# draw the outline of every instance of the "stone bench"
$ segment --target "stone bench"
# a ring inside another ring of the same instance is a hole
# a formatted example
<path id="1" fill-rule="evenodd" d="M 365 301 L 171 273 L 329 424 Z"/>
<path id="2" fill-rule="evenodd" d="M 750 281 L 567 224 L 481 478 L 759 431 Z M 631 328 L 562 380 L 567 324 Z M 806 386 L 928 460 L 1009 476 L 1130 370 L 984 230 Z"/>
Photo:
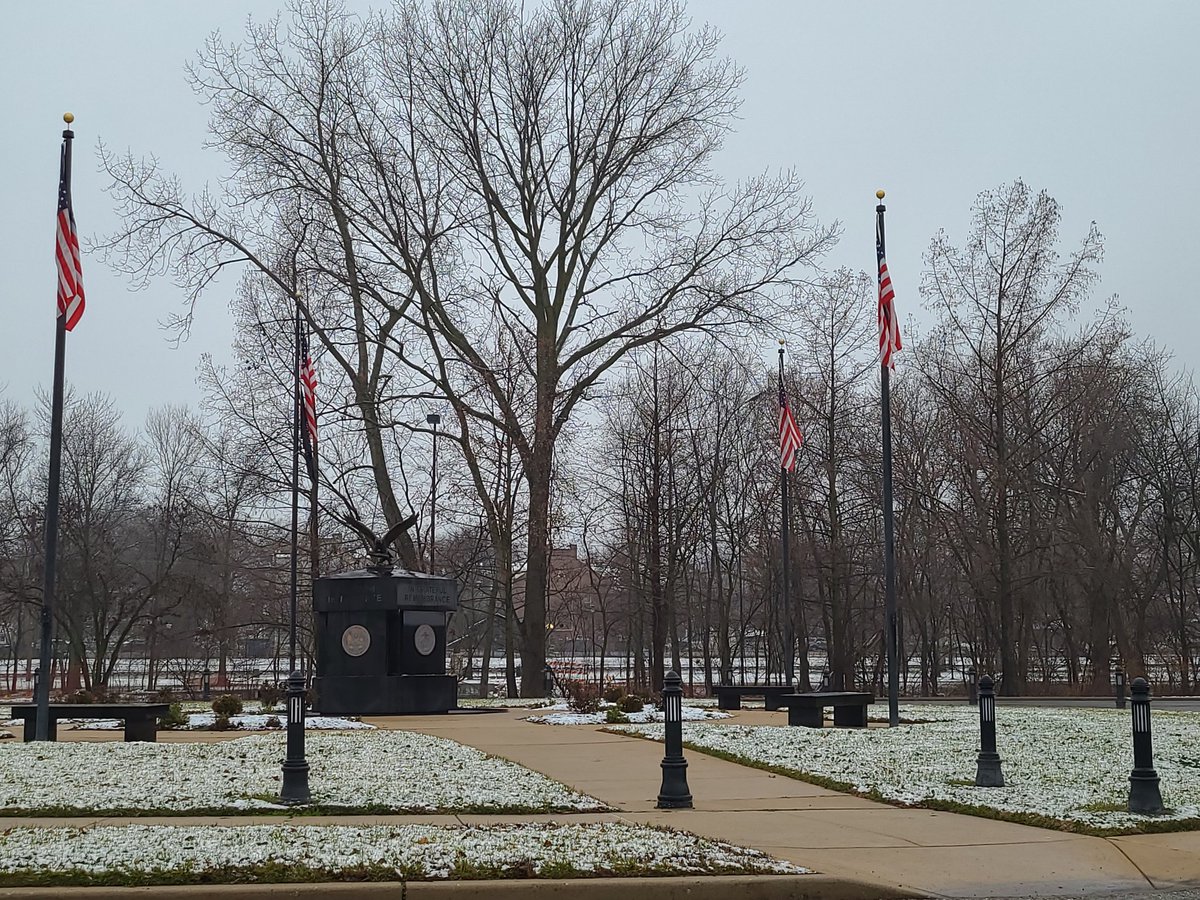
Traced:
<path id="1" fill-rule="evenodd" d="M 122 703 L 78 704 L 50 703 L 48 740 L 57 740 L 57 722 L 61 719 L 115 719 L 124 720 L 124 742 L 139 741 L 156 742 L 157 718 L 167 715 L 170 705 L 162 703 Z M 26 742 L 34 740 L 36 732 L 37 704 L 15 704 L 12 708 L 13 718 L 24 719 L 24 738 Z"/>
<path id="2" fill-rule="evenodd" d="M 874 703 L 874 696 L 868 692 L 832 692 L 788 693 L 780 697 L 780 705 L 788 708 L 788 722 L 789 726 L 823 727 L 824 709 L 831 706 L 834 711 L 834 727 L 867 727 L 867 705 Z"/>
<path id="3" fill-rule="evenodd" d="M 718 698 L 718 709 L 725 710 L 741 710 L 741 698 L 746 697 L 763 697 L 766 710 L 777 710 L 783 707 L 779 699 L 794 691 L 794 686 L 784 685 L 751 685 L 714 685 L 711 692 Z"/>

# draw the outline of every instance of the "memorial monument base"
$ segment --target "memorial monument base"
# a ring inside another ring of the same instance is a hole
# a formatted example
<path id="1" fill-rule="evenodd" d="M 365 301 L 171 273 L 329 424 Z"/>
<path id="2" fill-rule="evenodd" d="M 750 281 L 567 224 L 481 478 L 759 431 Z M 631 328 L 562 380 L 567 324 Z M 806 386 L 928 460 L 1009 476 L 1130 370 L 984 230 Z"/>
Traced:
<path id="1" fill-rule="evenodd" d="M 395 715 L 444 713 L 457 707 L 457 679 L 451 675 L 430 674 L 400 675 L 320 676 L 313 679 L 320 714 L 328 715 Z"/>

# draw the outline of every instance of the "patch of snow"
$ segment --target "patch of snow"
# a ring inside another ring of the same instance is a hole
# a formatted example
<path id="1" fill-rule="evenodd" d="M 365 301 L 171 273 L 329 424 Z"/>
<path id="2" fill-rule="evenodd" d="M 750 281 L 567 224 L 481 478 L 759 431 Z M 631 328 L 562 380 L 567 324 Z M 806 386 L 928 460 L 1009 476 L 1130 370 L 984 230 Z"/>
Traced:
<path id="1" fill-rule="evenodd" d="M 607 724 L 606 712 L 586 713 L 571 711 L 567 704 L 561 703 L 548 708 L 548 714 L 529 716 L 525 720 L 537 724 L 560 725 L 596 725 Z M 651 704 L 647 704 L 642 711 L 626 713 L 630 724 L 641 724 L 664 721 L 663 712 Z M 684 706 L 682 710 L 682 718 L 686 721 L 693 721 L 730 718 L 728 713 L 701 708 Z M 612 704 L 602 704 L 603 710 Z"/>
<path id="2" fill-rule="evenodd" d="M 209 743 L 71 742 L 0 744 L 0 810 L 61 808 L 87 811 L 126 810 L 176 812 L 199 810 L 271 808 L 280 788 L 285 742 L 282 734 L 269 734 Z M 440 810 L 504 811 L 509 810 L 602 810 L 604 804 L 518 765 L 446 739 L 411 732 L 371 730 L 351 734 L 313 733 L 305 741 L 314 805 L 385 811 L 430 812 Z"/>
<path id="3" fill-rule="evenodd" d="M 234 730 L 255 731 L 276 731 L 286 728 L 286 715 L 270 714 L 242 714 L 229 717 Z M 355 720 L 338 717 L 322 716 L 305 716 L 305 730 L 349 730 L 374 729 L 375 726 Z M 71 724 L 74 730 L 119 730 L 123 728 L 123 721 L 115 719 L 82 720 L 77 719 L 59 719 L 61 724 Z M 214 713 L 189 713 L 187 729 L 200 730 L 207 730 L 214 724 L 216 717 Z M 266 723 L 273 717 L 279 720 L 279 724 L 273 726 Z"/>
<path id="4" fill-rule="evenodd" d="M 936 799 L 1016 813 L 1031 813 L 1105 829 L 1136 828 L 1152 820 L 1200 818 L 1200 752 L 1195 745 L 1200 729 L 1200 713 L 1155 710 L 1152 719 L 1154 761 L 1167 814 L 1153 818 L 1126 812 L 1132 759 L 1131 712 L 1118 709 L 1009 706 L 997 702 L 997 744 L 1006 784 L 1004 788 L 974 787 L 979 734 L 978 708 L 940 704 L 903 706 L 901 716 L 924 723 L 890 728 L 861 729 L 685 724 L 683 739 L 691 744 L 846 783 L 861 792 L 876 792 L 889 801 L 912 805 Z M 663 740 L 663 726 L 613 726 L 616 730 Z"/>
<path id="5" fill-rule="evenodd" d="M 67 872 L 114 874 L 188 871 L 192 876 L 259 866 L 303 866 L 331 873 L 370 866 L 432 879 L 451 879 L 464 861 L 472 867 L 503 870 L 526 866 L 536 874 L 551 866 L 570 866 L 579 871 L 604 873 L 634 864 L 656 873 L 682 875 L 737 870 L 758 874 L 805 874 L 810 871 L 759 852 L 685 833 L 624 823 L 578 824 L 532 824 L 454 827 L 425 825 L 352 826 L 255 825 L 237 826 L 99 826 L 87 828 L 14 828 L 0 834 L 0 874 L 33 876 Z"/>

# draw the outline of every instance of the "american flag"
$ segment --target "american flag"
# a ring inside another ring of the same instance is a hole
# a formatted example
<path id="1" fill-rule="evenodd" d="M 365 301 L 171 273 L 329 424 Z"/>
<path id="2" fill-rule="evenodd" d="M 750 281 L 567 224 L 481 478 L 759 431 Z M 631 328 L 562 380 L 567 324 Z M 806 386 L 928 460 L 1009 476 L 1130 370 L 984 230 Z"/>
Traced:
<path id="1" fill-rule="evenodd" d="M 302 359 L 300 372 L 303 422 L 302 438 L 306 460 L 311 478 L 316 481 L 317 439 L 316 400 L 317 378 L 310 351 L 308 336 L 304 335 L 301 340 Z"/>
<path id="2" fill-rule="evenodd" d="M 789 409 L 784 391 L 781 387 L 779 397 L 780 412 L 779 419 L 780 445 L 780 461 L 782 470 L 793 471 L 797 463 L 797 456 L 802 443 L 802 435 Z"/>
<path id="3" fill-rule="evenodd" d="M 58 315 L 65 318 L 65 330 L 71 331 L 83 315 L 85 304 L 79 246 L 71 202 L 66 141 L 64 139 L 60 163 L 60 180 L 58 196 L 56 251 L 58 278 L 57 301 Z"/>
<path id="4" fill-rule="evenodd" d="M 879 271 L 879 287 L 878 312 L 880 363 L 895 371 L 894 353 L 902 349 L 901 339 L 894 307 L 894 292 L 886 264 L 882 242 L 877 235 L 877 251 Z"/>

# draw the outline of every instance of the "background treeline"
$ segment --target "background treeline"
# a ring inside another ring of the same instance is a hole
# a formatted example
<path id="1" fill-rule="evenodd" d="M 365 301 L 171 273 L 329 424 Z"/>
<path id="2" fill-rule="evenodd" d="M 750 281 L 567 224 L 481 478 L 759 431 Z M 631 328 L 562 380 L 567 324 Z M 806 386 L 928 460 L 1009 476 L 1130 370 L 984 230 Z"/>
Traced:
<path id="1" fill-rule="evenodd" d="M 403 0 L 363 18 L 328 0 L 297 0 L 280 19 L 250 24 L 238 43 L 214 35 L 187 72 L 211 112 L 210 142 L 229 162 L 220 186 L 190 189 L 149 156 L 99 151 L 123 225 L 92 248 L 145 287 L 172 276 L 189 301 L 175 323 L 185 331 L 194 305 L 230 293 L 237 327 L 233 366 L 204 366 L 201 411 L 159 410 L 140 431 L 126 430 L 108 398 L 75 397 L 69 407 L 59 630 L 87 681 L 107 681 L 123 645 L 164 657 L 164 633 L 193 655 L 272 650 L 281 637 L 294 318 L 309 332 L 319 365 L 320 473 L 318 490 L 305 496 L 308 573 L 341 568 L 362 557 L 351 518 L 382 532 L 417 514 L 392 547 L 402 565 L 428 565 L 430 502 L 437 501 L 436 567 L 461 579 L 464 602 L 453 652 L 488 685 L 501 652 L 507 690 L 540 694 L 546 650 L 621 659 L 619 675 L 659 689 L 665 667 L 681 666 L 695 682 L 741 676 L 778 678 L 788 631 L 797 635 L 799 680 L 874 683 L 882 670 L 879 429 L 874 276 L 822 266 L 839 230 L 819 222 L 795 173 L 755 174 L 733 183 L 716 174 L 716 157 L 737 113 L 741 70 L 719 54 L 720 35 L 691 25 L 683 5 L 645 0 L 563 0 L 532 7 L 506 0 Z M 899 592 L 909 688 L 935 691 L 969 664 L 1000 674 L 1008 694 L 1052 682 L 1104 687 L 1114 661 L 1187 691 L 1197 680 L 1200 416 L 1195 386 L 1165 354 L 1129 333 L 1116 304 L 1095 297 L 1102 243 L 1098 230 L 1062 237 L 1055 200 L 1018 181 L 979 195 L 963 242 L 936 234 L 922 263 L 892 259 L 900 313 L 924 304 L 926 331 L 907 326 L 893 394 Z M 0 615 L 10 653 L 20 655 L 40 602 L 42 411 L 5 408 Z M 774 340 L 787 338 L 786 387 L 806 439 L 793 487 L 791 602 L 781 605 Z M 439 484 L 430 485 L 431 412 L 439 412 Z"/>

